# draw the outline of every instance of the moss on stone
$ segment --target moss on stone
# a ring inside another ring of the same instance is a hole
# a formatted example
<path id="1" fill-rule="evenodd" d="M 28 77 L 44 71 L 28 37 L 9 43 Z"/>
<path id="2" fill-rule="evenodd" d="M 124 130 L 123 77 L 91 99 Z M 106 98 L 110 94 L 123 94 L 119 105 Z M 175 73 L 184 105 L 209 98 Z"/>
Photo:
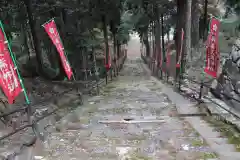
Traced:
<path id="1" fill-rule="evenodd" d="M 215 128 L 214 130 L 220 133 L 220 135 L 227 138 L 229 144 L 233 144 L 235 147 L 236 151 L 240 152 L 240 136 L 239 132 L 235 129 L 234 125 L 227 123 L 224 122 L 218 119 L 217 120 L 213 117 L 208 117 L 207 119 L 205 118 L 207 121 L 208 122 L 209 122 L 211 126 Z"/>
<path id="2" fill-rule="evenodd" d="M 152 160 L 152 158 L 145 156 L 135 153 L 133 153 L 133 154 L 129 156 L 130 157 L 125 159 L 127 160 Z"/>
<path id="3" fill-rule="evenodd" d="M 204 141 L 200 139 L 194 139 L 191 141 L 191 145 L 194 147 L 196 147 L 205 146 Z"/>
<path id="4" fill-rule="evenodd" d="M 218 157 L 217 156 L 215 153 L 210 153 L 204 152 L 201 157 L 202 159 L 206 160 L 210 159 L 214 159 Z"/>

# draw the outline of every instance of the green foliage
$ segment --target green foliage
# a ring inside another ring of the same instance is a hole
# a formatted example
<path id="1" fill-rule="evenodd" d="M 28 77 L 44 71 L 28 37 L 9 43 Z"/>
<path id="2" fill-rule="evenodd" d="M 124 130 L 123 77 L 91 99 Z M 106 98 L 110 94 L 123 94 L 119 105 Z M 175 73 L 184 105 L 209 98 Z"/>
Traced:
<path id="1" fill-rule="evenodd" d="M 175 1 L 161 0 L 155 0 L 157 1 L 149 0 L 140 0 L 142 1 L 136 0 L 126 0 L 125 5 L 126 10 L 127 10 L 123 16 L 125 20 L 125 22 L 128 22 L 126 26 L 128 27 L 132 27 L 132 30 L 136 32 L 142 37 L 144 34 L 148 32 L 150 28 L 149 27 L 150 23 L 154 22 L 158 17 L 160 20 L 160 14 L 164 14 L 164 29 L 165 33 L 170 30 L 171 26 L 175 25 L 176 16 L 176 8 Z"/>
<path id="2" fill-rule="evenodd" d="M 78 63 L 80 62 L 79 57 L 80 53 L 87 54 L 94 50 L 102 49 L 104 42 L 102 20 L 104 16 L 106 19 L 107 27 L 111 33 L 108 33 L 113 37 L 109 41 L 115 38 L 120 45 L 129 42 L 131 32 L 137 32 L 141 36 L 149 31 L 149 24 L 156 20 L 156 9 L 161 13 L 172 15 L 174 11 L 174 2 L 170 2 L 167 0 L 83 0 L 79 1 L 73 0 L 14 0 L 2 0 L 0 3 L 0 9 L 1 11 L 0 18 L 4 23 L 6 32 L 9 38 L 12 34 L 10 33 L 20 33 L 20 37 L 23 37 L 24 31 L 30 33 L 31 33 L 28 14 L 29 14 L 26 9 L 27 2 L 30 2 L 30 6 L 34 9 L 32 15 L 37 27 L 32 31 L 37 33 L 37 39 L 41 42 L 41 46 L 35 46 L 31 43 L 32 48 L 41 48 L 41 52 L 48 52 L 43 54 L 52 55 L 57 53 L 49 38 L 41 25 L 51 18 L 55 17 L 55 20 L 66 50 L 71 53 L 71 57 L 78 57 L 78 58 L 72 58 Z M 173 25 L 172 16 L 169 16 L 169 18 L 165 20 L 164 27 L 166 31 Z M 28 46 L 28 43 L 32 41 L 31 35 L 28 35 L 29 42 L 24 42 L 24 46 Z M 57 58 L 52 58 L 52 65 L 56 59 Z M 47 61 L 44 58 L 43 61 Z"/>
<path id="3" fill-rule="evenodd" d="M 233 7 L 235 11 L 239 14 L 240 14 L 240 0 L 227 0 L 226 3 L 228 5 L 231 7 Z"/>

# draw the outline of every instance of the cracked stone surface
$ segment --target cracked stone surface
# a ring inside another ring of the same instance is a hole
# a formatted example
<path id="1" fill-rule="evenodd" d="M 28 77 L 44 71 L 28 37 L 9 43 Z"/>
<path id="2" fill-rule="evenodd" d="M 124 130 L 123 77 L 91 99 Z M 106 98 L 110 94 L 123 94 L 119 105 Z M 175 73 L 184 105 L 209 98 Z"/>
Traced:
<path id="1" fill-rule="evenodd" d="M 119 77 L 105 87 L 101 92 L 99 96 L 92 97 L 74 112 L 64 118 L 56 125 L 51 130 L 44 145 L 43 152 L 39 153 L 38 159 L 53 160 L 77 160 L 81 159 L 90 160 L 138 160 L 190 160 L 213 159 L 217 157 L 195 130 L 186 122 L 181 118 L 168 116 L 177 111 L 175 106 L 161 90 L 161 86 L 154 81 L 150 79 L 150 73 L 146 72 L 142 67 L 143 63 L 139 57 L 131 56 L 126 61 Z"/>

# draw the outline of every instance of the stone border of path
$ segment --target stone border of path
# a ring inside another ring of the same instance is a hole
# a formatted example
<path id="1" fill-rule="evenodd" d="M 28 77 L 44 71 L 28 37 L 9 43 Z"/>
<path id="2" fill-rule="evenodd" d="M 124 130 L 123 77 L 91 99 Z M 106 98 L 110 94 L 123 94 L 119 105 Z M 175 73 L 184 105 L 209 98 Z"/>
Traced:
<path id="1" fill-rule="evenodd" d="M 230 107 L 223 101 L 216 98 L 210 93 L 209 94 L 209 95 L 203 97 L 202 99 L 207 106 L 209 110 L 213 113 L 215 113 L 219 114 L 219 117 L 224 120 L 228 122 L 229 122 L 234 125 L 240 130 L 240 119 L 235 117 L 237 116 L 240 117 L 240 112 L 232 107 Z M 190 93 L 194 93 L 194 91 L 191 91 L 191 89 L 187 88 L 186 89 L 183 85 L 183 90 L 190 90 L 190 92 Z M 234 113 L 236 116 L 235 116 L 232 114 L 231 113 Z M 211 100 L 211 101 L 209 100 L 210 98 Z M 230 113 L 228 111 L 232 112 Z"/>
<path id="2" fill-rule="evenodd" d="M 210 127 L 207 122 L 203 120 L 199 117 L 185 117 L 185 120 L 202 136 L 213 150 L 213 151 L 217 153 L 218 157 L 218 159 L 223 160 L 239 160 L 240 158 L 240 153 L 235 151 L 234 149 L 235 149 L 234 145 L 228 144 L 227 145 L 227 140 L 225 143 L 224 140 L 226 139 L 219 137 L 221 136 L 219 132 L 217 132 L 213 131 L 213 127 Z M 164 87 L 162 87 L 162 92 L 166 94 L 171 101 L 175 104 L 177 109 L 180 114 L 188 114 L 197 113 L 199 109 L 193 106 L 197 105 L 185 98 L 183 96 L 176 92 L 170 87 L 165 84 L 161 83 L 158 79 L 152 76 L 151 75 L 151 79 L 155 81 L 160 85 Z M 152 73 L 151 72 L 148 67 L 144 64 L 143 63 L 143 67 L 148 73 Z M 219 144 L 219 141 L 221 141 L 221 144 Z"/>

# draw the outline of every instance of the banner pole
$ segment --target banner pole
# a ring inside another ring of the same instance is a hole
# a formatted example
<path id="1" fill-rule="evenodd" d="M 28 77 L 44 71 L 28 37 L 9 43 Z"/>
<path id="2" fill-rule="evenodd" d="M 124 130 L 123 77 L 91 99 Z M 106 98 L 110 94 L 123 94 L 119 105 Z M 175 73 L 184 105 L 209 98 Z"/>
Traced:
<path id="1" fill-rule="evenodd" d="M 16 66 L 16 70 L 20 83 L 20 84 L 23 90 L 26 102 L 29 106 L 30 102 L 30 101 L 27 94 L 25 87 L 23 83 L 23 81 L 18 68 L 16 62 L 15 56 L 14 56 L 12 51 L 8 40 L 6 34 L 4 30 L 3 24 L 0 20 L 0 26 L 4 34 L 5 40 L 6 38 L 7 43 L 11 58 L 12 58 L 15 68 Z"/>
<path id="2" fill-rule="evenodd" d="M 32 110 L 30 105 L 30 101 L 26 91 L 25 87 L 23 83 L 23 81 L 18 68 L 17 66 L 16 59 L 11 49 L 11 47 L 8 40 L 5 32 L 4 29 L 2 22 L 0 20 L 0 26 L 3 32 L 5 38 L 7 42 L 8 47 L 10 54 L 11 57 L 14 64 L 14 66 L 16 69 L 17 74 L 20 82 L 21 87 L 22 87 L 26 103 L 27 103 L 27 106 L 26 110 L 28 118 L 28 121 L 31 126 L 34 133 L 40 140 L 44 140 L 44 136 L 42 132 L 40 133 L 39 134 L 39 129 L 37 123 L 35 123 L 33 119 Z M 35 138 L 34 136 L 34 140 L 36 140 Z"/>
<path id="3" fill-rule="evenodd" d="M 202 91 L 203 93 L 204 82 L 205 77 L 206 79 L 206 75 L 204 71 L 204 66 L 203 64 L 203 69 L 201 75 L 201 79 L 200 88 L 198 100 L 199 99 L 200 101 L 203 95 Z M 210 22 L 207 29 L 208 29 L 208 36 L 210 33 L 210 31 L 211 19 Z M 207 37 L 206 51 L 207 52 L 208 39 Z M 212 17 L 211 18 L 212 20 Z"/>

